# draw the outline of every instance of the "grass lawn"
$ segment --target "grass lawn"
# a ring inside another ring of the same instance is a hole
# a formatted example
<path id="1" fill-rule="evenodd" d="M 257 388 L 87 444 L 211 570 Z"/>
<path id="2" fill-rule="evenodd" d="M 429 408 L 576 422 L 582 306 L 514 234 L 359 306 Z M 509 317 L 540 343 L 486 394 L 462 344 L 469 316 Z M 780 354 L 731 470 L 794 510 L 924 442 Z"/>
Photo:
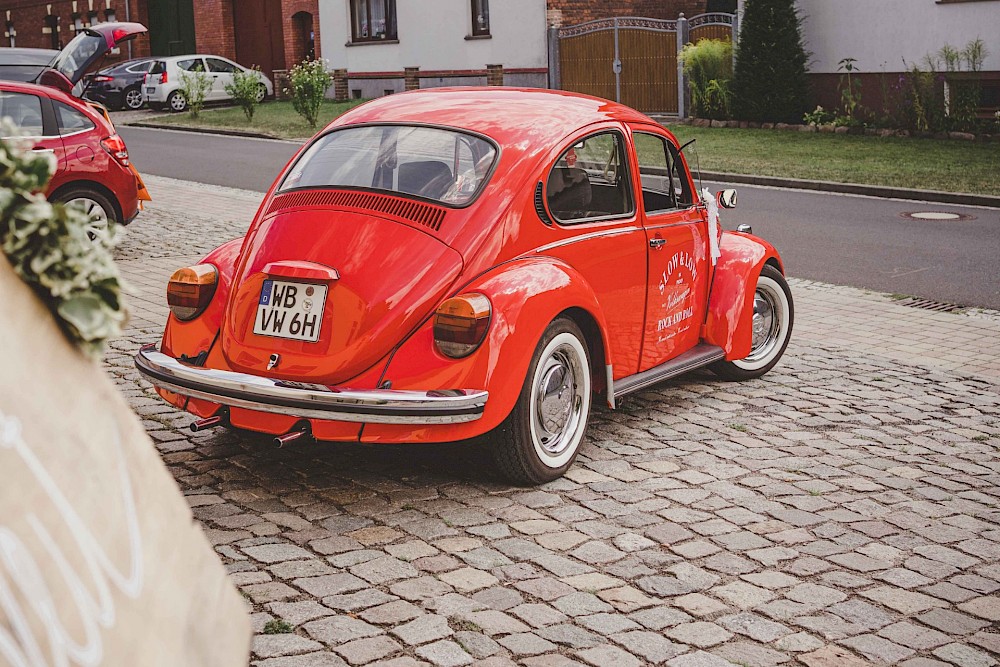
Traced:
<path id="1" fill-rule="evenodd" d="M 352 100 L 345 102 L 325 101 L 320 111 L 318 124 L 316 129 L 311 128 L 300 115 L 295 112 L 290 101 L 272 101 L 266 102 L 257 107 L 252 124 L 248 123 L 242 110 L 235 106 L 210 107 L 203 109 L 197 119 L 192 119 L 189 112 L 151 118 L 150 122 L 166 125 L 256 132 L 278 138 L 309 138 L 319 129 L 335 118 L 351 108 L 363 102 L 363 100 Z"/>
<path id="2" fill-rule="evenodd" d="M 696 147 L 701 169 L 708 171 L 748 174 L 981 194 L 1000 195 L 1000 143 L 906 138 L 885 138 L 786 131 L 725 128 L 700 128 L 683 125 L 669 126 L 682 143 L 697 138 L 697 143 L 685 150 L 691 167 L 696 166 L 690 149 Z"/>

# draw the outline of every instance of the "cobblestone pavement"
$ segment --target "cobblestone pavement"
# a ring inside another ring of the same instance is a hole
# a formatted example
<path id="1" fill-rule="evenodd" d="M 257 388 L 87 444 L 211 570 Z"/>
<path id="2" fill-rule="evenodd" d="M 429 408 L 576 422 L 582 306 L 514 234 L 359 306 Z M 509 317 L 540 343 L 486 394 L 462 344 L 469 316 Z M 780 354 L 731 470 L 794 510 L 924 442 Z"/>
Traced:
<path id="1" fill-rule="evenodd" d="M 262 440 L 221 431 L 193 434 L 184 428 L 192 420 L 159 400 L 132 368 L 131 356 L 139 344 L 156 340 L 165 315 L 163 288 L 170 271 L 245 229 L 261 195 L 149 178 L 155 202 L 129 229 L 121 251 L 123 270 L 135 287 L 133 326 L 107 356 L 107 368 L 144 423 L 218 553 L 253 609 L 255 667 L 358 665 L 669 665 L 675 667 L 800 664 L 810 667 L 874 664 L 990 666 L 1000 659 L 1000 405 L 1000 318 L 994 313 L 944 314 L 903 307 L 882 295 L 795 280 L 796 330 L 783 362 L 762 381 L 721 384 L 707 374 L 686 377 L 631 398 L 620 411 L 597 410 L 579 460 L 565 478 L 538 488 L 511 488 L 494 477 L 478 444 L 387 447 L 319 443 L 276 450 Z"/>

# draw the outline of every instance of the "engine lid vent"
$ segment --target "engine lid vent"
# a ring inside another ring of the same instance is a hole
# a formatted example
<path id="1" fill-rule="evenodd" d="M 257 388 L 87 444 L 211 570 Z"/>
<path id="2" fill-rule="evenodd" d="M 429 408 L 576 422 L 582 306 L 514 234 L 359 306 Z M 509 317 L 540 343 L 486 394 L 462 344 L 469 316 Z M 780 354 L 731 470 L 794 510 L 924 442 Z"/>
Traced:
<path id="1" fill-rule="evenodd" d="M 279 195 L 274 198 L 267 212 L 268 216 L 277 210 L 310 206 L 330 206 L 377 212 L 405 219 L 435 230 L 439 231 L 446 212 L 444 208 L 402 198 L 367 192 L 337 190 L 333 191 L 316 191 L 310 190 Z"/>

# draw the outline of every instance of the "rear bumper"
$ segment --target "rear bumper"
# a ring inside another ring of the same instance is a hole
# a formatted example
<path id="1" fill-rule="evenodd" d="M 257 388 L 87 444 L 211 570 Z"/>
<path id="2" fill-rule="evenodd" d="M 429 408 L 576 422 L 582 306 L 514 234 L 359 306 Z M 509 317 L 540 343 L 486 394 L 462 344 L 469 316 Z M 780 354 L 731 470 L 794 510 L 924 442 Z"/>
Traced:
<path id="1" fill-rule="evenodd" d="M 137 369 L 156 386 L 171 392 L 229 406 L 295 417 L 366 423 L 401 424 L 451 424 L 475 421 L 483 415 L 488 395 L 488 391 L 463 389 L 420 391 L 381 390 L 358 390 L 279 380 L 242 373 L 190 366 L 158 351 L 154 345 L 146 345 L 134 356 Z"/>

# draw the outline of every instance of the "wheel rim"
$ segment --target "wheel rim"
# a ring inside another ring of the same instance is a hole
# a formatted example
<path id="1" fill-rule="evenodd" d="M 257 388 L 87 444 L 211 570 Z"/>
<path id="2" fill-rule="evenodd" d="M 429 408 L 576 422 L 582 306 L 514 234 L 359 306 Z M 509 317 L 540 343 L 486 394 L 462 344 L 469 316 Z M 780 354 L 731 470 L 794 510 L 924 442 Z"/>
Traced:
<path id="1" fill-rule="evenodd" d="M 561 460 L 578 443 L 587 400 L 584 363 L 578 348 L 567 341 L 547 350 L 538 366 L 532 386 L 531 403 L 531 428 L 536 447 L 546 463 L 545 458 L 554 460 L 556 467 L 562 465 Z"/>
<path id="2" fill-rule="evenodd" d="M 751 352 L 744 360 L 748 362 L 756 362 L 769 356 L 778 344 L 781 327 L 781 312 L 777 295 L 773 293 L 769 286 L 759 285 L 755 293 L 753 311 Z"/>
<path id="3" fill-rule="evenodd" d="M 143 103 L 143 98 L 140 91 L 133 89 L 127 92 L 125 96 L 125 103 L 128 108 L 132 110 L 139 109 Z"/>
<path id="4" fill-rule="evenodd" d="M 267 92 L 265 86 L 260 86 L 257 93 L 256 97 L 256 101 L 259 103 L 265 99 Z"/>
<path id="5" fill-rule="evenodd" d="M 178 94 L 173 94 L 170 99 L 170 107 L 176 111 L 183 111 L 186 106 L 186 100 L 182 96 Z"/>
<path id="6" fill-rule="evenodd" d="M 88 197 L 78 197 L 66 201 L 67 205 L 74 206 L 82 210 L 88 216 L 88 221 L 85 227 L 88 237 L 92 240 L 108 238 L 110 223 L 108 213 L 100 203 Z"/>

